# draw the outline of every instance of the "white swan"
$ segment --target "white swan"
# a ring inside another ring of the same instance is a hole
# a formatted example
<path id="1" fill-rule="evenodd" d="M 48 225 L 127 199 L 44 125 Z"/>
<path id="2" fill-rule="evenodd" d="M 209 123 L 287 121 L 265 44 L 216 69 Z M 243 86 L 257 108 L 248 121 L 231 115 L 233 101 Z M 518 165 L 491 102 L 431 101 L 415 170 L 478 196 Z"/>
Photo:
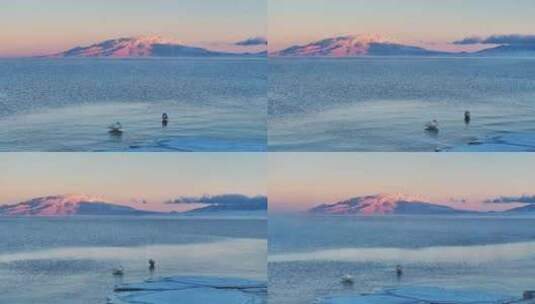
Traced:
<path id="1" fill-rule="evenodd" d="M 425 124 L 425 130 L 431 132 L 435 132 L 435 133 L 439 131 L 438 125 L 438 121 L 437 120 L 433 120 Z"/>
<path id="2" fill-rule="evenodd" d="M 348 274 L 342 276 L 341 281 L 344 284 L 353 284 L 354 281 L 353 276 L 352 276 Z"/>
<path id="3" fill-rule="evenodd" d="M 112 271 L 113 276 L 123 276 L 124 274 L 124 270 L 122 266 L 121 266 L 117 268 L 114 268 Z"/>
<path id="4" fill-rule="evenodd" d="M 120 122 L 116 122 L 112 124 L 108 127 L 109 129 L 109 133 L 114 134 L 122 134 L 123 132 L 122 126 Z"/>

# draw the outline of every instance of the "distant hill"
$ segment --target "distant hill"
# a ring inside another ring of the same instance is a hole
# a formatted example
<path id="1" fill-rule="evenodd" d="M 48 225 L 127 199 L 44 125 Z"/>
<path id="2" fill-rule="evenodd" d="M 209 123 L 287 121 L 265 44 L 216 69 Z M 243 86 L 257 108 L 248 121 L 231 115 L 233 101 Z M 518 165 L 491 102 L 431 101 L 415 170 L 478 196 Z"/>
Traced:
<path id="1" fill-rule="evenodd" d="M 414 198 L 400 194 L 381 194 L 358 197 L 332 204 L 324 204 L 310 209 L 308 213 L 315 214 L 338 215 L 378 215 L 401 214 L 413 215 L 426 214 L 465 214 L 470 212 L 427 202 Z"/>
<path id="2" fill-rule="evenodd" d="M 223 213 L 246 212 L 256 212 L 265 213 L 268 207 L 267 204 L 267 197 L 263 196 L 250 197 L 242 195 L 236 194 L 229 194 L 211 198 L 211 200 L 208 206 L 203 207 L 186 212 L 188 214 L 202 214 Z"/>
<path id="3" fill-rule="evenodd" d="M 139 37 L 132 37 L 107 40 L 99 43 L 88 46 L 79 46 L 66 51 L 50 55 L 44 57 L 53 57 L 57 58 L 72 57 L 99 57 L 122 58 L 147 57 L 210 57 L 233 56 L 262 56 L 263 53 L 236 53 L 212 51 L 204 48 L 183 45 L 175 41 L 169 39 L 165 39 L 157 36 Z"/>
<path id="4" fill-rule="evenodd" d="M 528 205 L 511 209 L 508 210 L 503 213 L 531 213 L 535 214 L 535 204 L 528 204 Z"/>
<path id="5" fill-rule="evenodd" d="M 535 45 L 531 44 L 517 44 L 513 45 L 501 45 L 496 47 L 485 49 L 471 54 L 474 54 L 472 55 L 485 56 L 526 56 L 528 57 L 535 56 Z"/>

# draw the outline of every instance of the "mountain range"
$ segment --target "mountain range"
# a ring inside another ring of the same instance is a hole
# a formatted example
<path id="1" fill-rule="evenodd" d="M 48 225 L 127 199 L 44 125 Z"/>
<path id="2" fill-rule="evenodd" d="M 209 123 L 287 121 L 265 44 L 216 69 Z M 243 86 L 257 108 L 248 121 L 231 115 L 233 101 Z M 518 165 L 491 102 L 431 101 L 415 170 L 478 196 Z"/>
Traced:
<path id="1" fill-rule="evenodd" d="M 84 195 L 56 195 L 36 198 L 10 205 L 0 205 L 0 216 L 64 216 L 87 215 L 126 215 L 130 216 L 151 215 L 193 215 L 258 214 L 265 213 L 267 209 L 267 199 L 262 196 L 243 199 L 238 198 L 231 204 L 230 200 L 220 204 L 212 203 L 184 212 L 159 212 L 139 209 Z M 482 212 L 457 209 L 437 203 L 430 202 L 423 199 L 402 194 L 378 194 L 374 195 L 361 196 L 330 204 L 323 204 L 310 209 L 308 213 L 318 215 L 451 215 L 474 214 L 535 214 L 535 203 L 513 208 L 503 211 Z"/>
<path id="2" fill-rule="evenodd" d="M 55 195 L 35 198 L 15 204 L 7 205 L 0 205 L 0 216 L 65 216 L 88 215 L 126 215 L 131 216 L 154 215 L 176 215 L 180 214 L 195 215 L 209 214 L 210 215 L 221 215 L 237 213 L 245 213 L 250 212 L 255 213 L 265 212 L 267 208 L 262 204 L 258 204 L 246 205 L 238 202 L 237 204 L 220 206 L 213 204 L 184 212 L 159 212 L 147 210 L 143 210 L 123 205 L 84 195 Z"/>
<path id="3" fill-rule="evenodd" d="M 369 56 L 535 56 L 535 45 L 531 44 L 520 44 L 511 45 L 505 44 L 494 46 L 475 52 L 449 52 L 430 50 L 425 48 L 397 43 L 377 35 L 348 35 L 324 39 L 304 45 L 295 45 L 282 50 L 270 53 L 270 56 L 295 57 L 346 57 Z"/>
<path id="4" fill-rule="evenodd" d="M 320 215 L 445 215 L 468 214 L 482 214 L 487 212 L 470 211 L 457 209 L 447 206 L 426 201 L 422 199 L 401 194 L 380 194 L 376 195 L 361 196 L 338 202 L 331 204 L 322 204 L 307 211 L 311 214 Z M 510 209 L 499 213 L 509 214 L 512 213 L 528 213 L 535 212 L 535 204 Z M 495 214 L 499 212 L 491 212 Z"/>
<path id="5" fill-rule="evenodd" d="M 302 45 L 295 45 L 269 54 L 270 56 L 295 57 L 346 57 L 369 56 L 535 56 L 535 47 L 534 43 L 492 45 L 488 48 L 473 52 L 450 52 L 431 50 L 421 47 L 398 43 L 378 35 L 350 35 L 328 38 Z M 61 52 L 41 57 L 55 58 L 88 57 L 126 58 L 153 57 L 234 57 L 238 56 L 257 57 L 267 57 L 267 51 L 255 52 L 226 52 L 211 50 L 205 48 L 185 45 L 175 40 L 163 38 L 159 36 L 139 36 L 137 37 L 128 37 L 108 40 L 87 46 L 80 46 Z"/>
<path id="6" fill-rule="evenodd" d="M 138 37 L 131 37 L 114 39 L 108 40 L 88 46 L 81 46 L 70 49 L 66 51 L 50 55 L 44 57 L 60 58 L 71 57 L 101 57 L 120 58 L 143 57 L 215 57 L 238 56 L 265 56 L 267 52 L 251 53 L 237 53 L 214 51 L 199 47 L 183 45 L 176 41 L 156 36 L 142 36 Z"/>

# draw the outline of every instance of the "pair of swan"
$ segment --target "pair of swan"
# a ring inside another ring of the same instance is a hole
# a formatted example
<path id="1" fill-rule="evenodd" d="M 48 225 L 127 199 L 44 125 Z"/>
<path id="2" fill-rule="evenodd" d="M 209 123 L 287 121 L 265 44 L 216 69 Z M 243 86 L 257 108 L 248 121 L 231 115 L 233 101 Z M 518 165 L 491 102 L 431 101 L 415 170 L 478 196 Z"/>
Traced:
<path id="1" fill-rule="evenodd" d="M 117 277 L 121 277 L 124 276 L 125 272 L 123 267 L 121 266 L 112 269 L 112 275 Z M 156 263 L 153 259 L 149 259 L 148 264 L 149 262 L 149 270 L 151 273 L 155 271 Z"/>
<path id="2" fill-rule="evenodd" d="M 439 125 L 437 120 L 433 120 L 431 121 L 426 123 L 425 128 L 425 130 L 429 132 L 438 133 L 439 129 Z M 464 120 L 466 124 L 469 124 L 471 120 L 471 115 L 470 111 L 465 111 L 464 116 Z"/>
<path id="3" fill-rule="evenodd" d="M 352 275 L 346 274 L 341 277 L 341 281 L 342 283 L 347 285 L 351 285 L 354 283 L 354 279 Z M 395 269 L 397 277 L 400 278 L 403 274 L 403 270 L 401 266 L 402 265 L 396 265 L 396 269 Z"/>
<path id="4" fill-rule="evenodd" d="M 116 122 L 108 126 L 109 132 L 110 134 L 117 135 L 121 135 L 123 132 L 123 128 L 120 122 Z M 162 126 L 166 127 L 168 123 L 169 119 L 168 115 L 167 113 L 163 113 L 162 116 Z"/>

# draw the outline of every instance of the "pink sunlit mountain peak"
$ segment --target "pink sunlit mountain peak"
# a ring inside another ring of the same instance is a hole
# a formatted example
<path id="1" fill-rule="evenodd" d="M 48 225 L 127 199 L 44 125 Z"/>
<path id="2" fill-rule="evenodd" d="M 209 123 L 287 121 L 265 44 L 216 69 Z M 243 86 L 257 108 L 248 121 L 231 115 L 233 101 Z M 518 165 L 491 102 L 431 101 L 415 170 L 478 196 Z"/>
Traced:
<path id="1" fill-rule="evenodd" d="M 80 195 L 71 194 L 67 195 L 57 195 L 40 197 L 21 202 L 17 204 L 0 206 L 0 215 L 5 216 L 62 216 L 85 215 L 135 215 L 154 214 L 155 212 L 140 210 L 106 201 L 100 198 L 86 195 Z"/>
<path id="2" fill-rule="evenodd" d="M 349 215 L 377 215 L 400 214 L 444 214 L 465 213 L 466 211 L 459 210 L 446 206 L 429 202 L 420 197 L 407 195 L 400 193 L 382 194 L 362 196 L 349 199 L 331 204 L 324 204 L 311 209 L 310 212 L 314 214 Z"/>
<path id="3" fill-rule="evenodd" d="M 427 50 L 419 47 L 400 44 L 388 38 L 378 34 L 358 34 L 354 35 L 348 35 L 329 38 L 317 41 L 304 45 L 297 45 L 273 53 L 270 55 L 277 56 L 304 57 L 315 56 L 338 57 L 353 57 L 371 55 L 434 55 L 443 53 Z"/>
<path id="4" fill-rule="evenodd" d="M 119 58 L 142 57 L 206 57 L 229 56 L 257 56 L 261 53 L 235 53 L 214 51 L 199 47 L 189 46 L 182 44 L 177 40 L 162 37 L 157 35 L 151 36 L 141 36 L 112 39 L 87 46 L 79 46 L 66 51 L 54 54 L 46 57 L 62 58 L 67 57 L 100 57 Z"/>

